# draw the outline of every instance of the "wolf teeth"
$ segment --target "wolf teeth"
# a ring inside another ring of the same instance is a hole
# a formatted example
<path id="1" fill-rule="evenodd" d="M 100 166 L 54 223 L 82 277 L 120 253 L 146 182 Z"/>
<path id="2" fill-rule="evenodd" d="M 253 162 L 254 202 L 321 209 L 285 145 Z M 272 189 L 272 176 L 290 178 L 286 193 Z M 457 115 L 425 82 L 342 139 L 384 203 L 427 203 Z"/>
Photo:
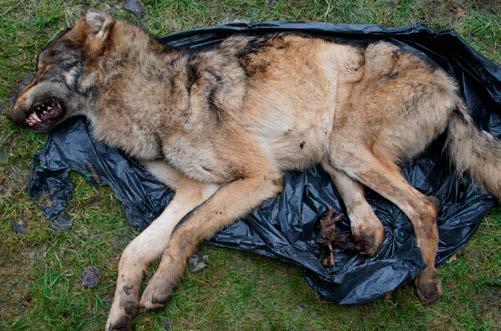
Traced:
<path id="1" fill-rule="evenodd" d="M 41 122 L 41 120 L 36 113 L 31 113 L 33 114 L 29 117 L 31 117 L 38 122 Z"/>

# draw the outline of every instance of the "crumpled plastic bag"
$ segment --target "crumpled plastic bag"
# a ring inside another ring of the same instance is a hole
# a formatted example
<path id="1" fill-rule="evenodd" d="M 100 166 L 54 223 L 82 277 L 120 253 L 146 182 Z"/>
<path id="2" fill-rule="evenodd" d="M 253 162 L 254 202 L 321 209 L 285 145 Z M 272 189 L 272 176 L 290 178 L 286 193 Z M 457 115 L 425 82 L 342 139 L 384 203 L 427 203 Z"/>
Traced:
<path id="1" fill-rule="evenodd" d="M 385 226 L 385 239 L 375 257 L 362 256 L 354 252 L 346 252 L 336 249 L 336 267 L 324 268 L 318 258 L 320 253 L 316 243 L 318 221 L 329 205 L 346 215 L 344 206 L 328 175 L 317 166 L 306 171 L 287 173 L 284 192 L 278 197 L 264 201 L 261 206 L 240 221 L 216 234 L 209 242 L 218 245 L 248 251 L 293 263 L 303 268 L 307 283 L 323 297 L 339 304 L 361 304 L 373 300 L 411 280 L 425 267 L 417 247 L 411 224 L 403 213 L 395 206 L 371 191 L 367 193 L 368 200 Z M 68 178 L 68 171 L 75 170 L 87 175 L 89 180 L 110 186 L 121 203 L 131 226 L 144 230 L 167 205 L 174 193 L 154 179 L 138 162 L 92 138 L 85 118 L 74 118 L 52 131 L 44 148 L 34 156 L 32 173 L 29 184 L 29 194 L 35 198 L 45 192 L 53 203 L 48 207 L 42 207 L 47 217 L 60 229 L 68 229 L 71 223 L 64 211 L 70 198 L 73 187 Z M 362 25 L 311 23 L 286 23 L 272 22 L 252 25 L 234 24 L 183 32 L 158 38 L 161 43 L 176 47 L 187 47 L 195 49 L 216 43 L 235 33 L 256 34 L 291 31 L 355 39 L 384 39 L 395 43 L 441 66 L 457 80 L 472 116 L 479 127 L 501 138 L 501 117 L 500 68 L 469 47 L 454 31 L 434 32 L 421 25 L 403 28 L 384 28 L 373 25 Z M 493 196 L 471 182 L 468 177 L 460 178 L 454 173 L 443 150 L 444 136 L 437 139 L 423 154 L 402 168 L 404 175 L 417 189 L 440 200 L 440 209 L 438 221 L 440 240 L 436 263 L 441 264 L 465 245 L 478 227 L 480 221 L 497 202 Z M 349 221 L 345 218 L 337 224 L 338 233 L 350 233 Z"/>

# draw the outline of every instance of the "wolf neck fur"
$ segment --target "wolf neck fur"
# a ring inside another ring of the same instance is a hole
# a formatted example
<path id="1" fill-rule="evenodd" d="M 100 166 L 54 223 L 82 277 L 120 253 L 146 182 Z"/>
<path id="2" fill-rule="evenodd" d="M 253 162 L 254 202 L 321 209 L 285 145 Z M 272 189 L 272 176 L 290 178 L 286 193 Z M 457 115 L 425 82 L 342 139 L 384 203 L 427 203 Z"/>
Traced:
<path id="1" fill-rule="evenodd" d="M 90 97 L 87 115 L 91 122 L 94 135 L 108 144 L 121 149 L 140 159 L 158 159 L 162 154 L 161 141 L 187 126 L 179 126 L 179 121 L 189 119 L 189 95 L 187 87 L 187 56 L 181 52 L 162 46 L 146 33 L 137 28 L 118 21 L 111 34 L 111 45 L 100 66 L 101 77 L 94 87 L 95 95 Z M 122 141 L 124 134 L 135 138 L 127 142 Z"/>

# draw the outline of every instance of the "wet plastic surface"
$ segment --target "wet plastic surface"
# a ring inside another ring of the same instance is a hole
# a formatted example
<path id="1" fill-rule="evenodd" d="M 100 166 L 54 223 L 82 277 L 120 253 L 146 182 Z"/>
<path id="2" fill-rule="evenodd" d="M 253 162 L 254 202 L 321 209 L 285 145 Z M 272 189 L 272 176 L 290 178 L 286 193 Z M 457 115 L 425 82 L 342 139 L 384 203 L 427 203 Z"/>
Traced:
<path id="1" fill-rule="evenodd" d="M 286 175 L 285 192 L 276 198 L 267 200 L 249 216 L 218 233 L 210 242 L 219 245 L 253 252 L 296 264 L 304 268 L 307 283 L 323 297 L 340 304 L 362 304 L 375 299 L 412 279 L 424 268 L 410 222 L 398 208 L 373 192 L 367 192 L 368 200 L 385 226 L 385 239 L 375 257 L 360 256 L 354 252 L 336 251 L 336 267 L 324 268 L 318 259 L 320 253 L 316 243 L 318 221 L 329 205 L 346 215 L 343 204 L 329 178 L 318 166 L 304 172 L 291 172 Z M 64 211 L 71 196 L 72 184 L 68 178 L 68 171 L 75 170 L 87 175 L 89 180 L 110 186 L 122 204 L 130 224 L 142 230 L 160 213 L 173 196 L 173 192 L 159 183 L 136 162 L 118 151 L 92 139 L 84 117 L 70 120 L 52 132 L 46 145 L 34 158 L 33 170 L 29 185 L 29 194 L 35 197 L 46 191 L 52 202 L 50 208 L 42 208 L 58 229 L 69 229 L 70 222 Z M 467 104 L 478 126 L 501 138 L 501 69 L 488 61 L 464 43 L 453 31 L 433 32 L 423 26 L 403 28 L 383 28 L 372 25 L 337 25 L 318 23 L 272 23 L 254 25 L 236 24 L 183 32 L 159 38 L 162 43 L 177 47 L 205 47 L 235 33 L 247 33 L 258 34 L 283 31 L 296 31 L 354 39 L 387 39 L 438 64 L 457 79 Z M 441 136 L 419 157 L 402 167 L 404 175 L 417 189 L 440 200 L 439 224 L 440 242 L 436 264 L 443 263 L 458 250 L 462 249 L 477 228 L 481 219 L 497 203 L 493 196 L 472 184 L 468 178 L 460 178 L 451 170 L 446 154 L 442 152 L 444 140 Z M 336 225 L 340 233 L 349 233 L 349 221 L 345 218 Z"/>

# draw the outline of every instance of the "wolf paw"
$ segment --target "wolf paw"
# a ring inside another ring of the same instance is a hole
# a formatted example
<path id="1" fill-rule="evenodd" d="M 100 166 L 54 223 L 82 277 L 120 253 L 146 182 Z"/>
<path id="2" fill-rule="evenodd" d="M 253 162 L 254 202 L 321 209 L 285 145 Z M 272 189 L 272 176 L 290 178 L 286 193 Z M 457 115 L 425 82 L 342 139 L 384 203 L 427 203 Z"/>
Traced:
<path id="1" fill-rule="evenodd" d="M 106 331 L 122 331 L 131 330 L 134 320 L 137 315 L 137 306 L 132 300 L 120 305 L 111 311 L 108 320 L 106 324 Z"/>
<path id="2" fill-rule="evenodd" d="M 377 218 L 375 221 L 367 222 L 358 226 L 352 227 L 352 232 L 354 240 L 361 254 L 372 256 L 376 254 L 377 250 L 384 239 L 384 228 L 381 222 Z"/>
<path id="3" fill-rule="evenodd" d="M 440 297 L 442 293 L 442 289 L 441 282 L 435 272 L 433 272 L 431 277 L 424 272 L 418 276 L 415 281 L 416 289 L 417 294 L 420 300 L 424 305 L 428 305 L 433 303 L 437 301 Z"/>
<path id="4" fill-rule="evenodd" d="M 114 322 L 111 322 L 107 323 L 106 327 L 106 331 L 127 331 L 132 329 L 133 320 L 132 320 L 126 316 L 122 316 L 121 318 Z"/>
<path id="5" fill-rule="evenodd" d="M 353 237 L 359 252 L 366 255 L 373 256 L 375 255 L 377 250 L 384 239 L 384 227 L 382 223 L 374 213 L 369 204 L 360 204 L 349 213 L 349 217 L 351 224 L 351 228 Z"/>
<path id="6" fill-rule="evenodd" d="M 169 301 L 173 291 L 175 285 L 168 282 L 164 280 L 162 282 L 156 281 L 154 277 L 152 280 L 144 291 L 142 296 L 140 300 L 140 307 L 144 308 L 147 310 L 152 310 L 160 308 L 164 306 Z"/>

